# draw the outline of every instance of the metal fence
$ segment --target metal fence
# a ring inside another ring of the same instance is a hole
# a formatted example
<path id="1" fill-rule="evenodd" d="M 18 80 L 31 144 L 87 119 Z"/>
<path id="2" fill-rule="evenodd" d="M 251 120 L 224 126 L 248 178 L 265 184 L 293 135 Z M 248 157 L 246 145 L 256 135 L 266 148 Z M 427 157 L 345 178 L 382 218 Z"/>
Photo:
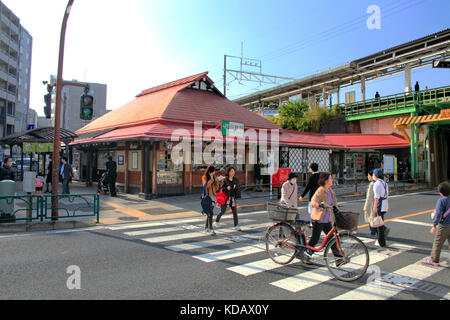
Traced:
<path id="1" fill-rule="evenodd" d="M 61 219 L 91 217 L 95 217 L 98 224 L 99 223 L 100 207 L 100 196 L 96 194 L 77 194 L 75 195 L 44 195 L 46 196 L 32 195 L 0 196 L 0 203 L 5 204 L 0 207 L 0 223 L 10 223 L 20 221 L 24 221 L 28 222 Z M 53 218 L 52 213 L 54 208 L 52 201 L 53 197 L 58 197 L 58 216 Z M 13 210 L 9 210 L 10 206 Z"/>

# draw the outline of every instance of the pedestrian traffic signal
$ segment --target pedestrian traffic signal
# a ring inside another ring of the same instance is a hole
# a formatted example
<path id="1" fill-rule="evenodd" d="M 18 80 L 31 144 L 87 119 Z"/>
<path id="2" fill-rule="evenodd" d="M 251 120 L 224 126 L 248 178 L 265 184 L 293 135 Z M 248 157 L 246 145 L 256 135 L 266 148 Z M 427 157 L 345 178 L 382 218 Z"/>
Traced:
<path id="1" fill-rule="evenodd" d="M 93 96 L 89 95 L 86 93 L 81 96 L 80 116 L 81 120 L 92 120 L 93 116 L 93 104 L 94 100 Z"/>
<path id="2" fill-rule="evenodd" d="M 44 96 L 45 105 L 44 108 L 45 117 L 48 119 L 51 119 L 51 93 L 48 93 L 48 94 Z"/>

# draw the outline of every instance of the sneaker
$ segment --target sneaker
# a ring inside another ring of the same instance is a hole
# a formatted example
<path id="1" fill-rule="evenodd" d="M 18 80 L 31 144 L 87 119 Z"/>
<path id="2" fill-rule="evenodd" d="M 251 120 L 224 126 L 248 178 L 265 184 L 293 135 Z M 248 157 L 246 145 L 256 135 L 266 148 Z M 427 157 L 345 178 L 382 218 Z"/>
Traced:
<path id="1" fill-rule="evenodd" d="M 441 265 L 438 263 L 434 262 L 429 258 L 425 260 L 425 263 L 433 266 L 439 267 Z"/>
<path id="2" fill-rule="evenodd" d="M 213 227 L 216 228 L 220 227 L 221 225 L 222 224 L 218 222 L 214 222 Z"/>
<path id="3" fill-rule="evenodd" d="M 377 239 L 374 244 L 374 246 L 379 247 L 381 247 Z"/>
<path id="4" fill-rule="evenodd" d="M 215 236 L 216 234 L 214 230 L 213 229 L 209 229 L 208 233 L 212 236 Z"/>
<path id="5" fill-rule="evenodd" d="M 309 265 L 315 264 L 314 263 L 314 262 L 313 258 L 306 258 L 302 260 L 302 263 Z"/>
<path id="6" fill-rule="evenodd" d="M 235 226 L 234 229 L 234 230 L 239 231 L 241 231 L 241 228 L 239 226 Z"/>

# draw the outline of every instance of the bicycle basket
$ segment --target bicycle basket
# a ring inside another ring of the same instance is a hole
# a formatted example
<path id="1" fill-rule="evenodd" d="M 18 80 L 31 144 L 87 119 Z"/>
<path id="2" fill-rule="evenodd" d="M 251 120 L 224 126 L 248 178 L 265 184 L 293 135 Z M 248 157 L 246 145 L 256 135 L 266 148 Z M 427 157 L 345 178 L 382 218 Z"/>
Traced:
<path id="1" fill-rule="evenodd" d="M 272 202 L 268 202 L 267 205 L 267 209 L 269 218 L 273 220 L 282 221 L 294 221 L 298 212 L 297 208 L 290 208 L 284 205 L 277 203 Z"/>
<path id="2" fill-rule="evenodd" d="M 335 214 L 336 224 L 337 229 L 342 230 L 347 230 L 352 231 L 357 229 L 358 227 L 359 217 L 360 213 L 350 212 L 340 212 L 340 211 Z"/>

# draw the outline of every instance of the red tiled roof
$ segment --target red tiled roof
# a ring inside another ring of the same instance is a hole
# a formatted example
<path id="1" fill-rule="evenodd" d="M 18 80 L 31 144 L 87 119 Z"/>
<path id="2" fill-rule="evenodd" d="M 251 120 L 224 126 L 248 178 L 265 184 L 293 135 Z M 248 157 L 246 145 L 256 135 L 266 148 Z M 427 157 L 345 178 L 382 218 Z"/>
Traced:
<path id="1" fill-rule="evenodd" d="M 186 84 L 187 85 L 191 84 L 203 78 L 207 78 L 211 83 L 215 83 L 207 76 L 209 72 L 205 72 L 199 74 L 184 78 L 174 81 L 158 86 L 142 91 L 143 92 L 136 96 L 138 97 L 152 93 L 163 90 L 173 87 Z"/>
<path id="2" fill-rule="evenodd" d="M 312 146 L 326 148 L 353 149 L 373 149 L 386 148 L 409 147 L 410 143 L 401 136 L 396 134 L 330 134 L 308 133 L 285 130 L 281 133 L 280 142 L 281 145 L 296 146 Z"/>
<path id="3" fill-rule="evenodd" d="M 220 124 L 222 120 L 243 123 L 245 127 L 271 129 L 279 129 L 279 127 L 259 115 L 255 114 L 233 102 L 232 102 L 220 94 L 212 92 L 187 88 L 192 84 L 201 79 L 205 78 L 213 83 L 207 76 L 207 72 L 198 75 L 186 78 L 144 91 L 144 92 L 132 101 L 118 109 L 114 110 L 90 123 L 76 132 L 78 135 L 100 131 L 107 129 L 136 126 L 157 121 L 175 121 L 193 125 L 193 121 L 201 121 L 205 123 L 216 126 Z"/>
<path id="4" fill-rule="evenodd" d="M 409 147 L 410 145 L 404 138 L 396 134 L 328 134 L 306 133 L 284 130 L 280 136 L 280 145 L 298 147 L 328 148 L 345 149 L 371 149 L 390 148 Z M 103 134 L 94 138 L 78 139 L 72 144 L 80 144 L 96 142 L 114 141 L 141 138 L 152 138 L 166 140 L 171 140 L 173 132 L 178 133 L 177 140 L 181 136 L 188 136 L 193 141 L 202 139 L 205 133 L 208 128 L 203 127 L 202 136 L 195 136 L 194 125 L 185 125 L 174 123 L 155 122 L 154 123 L 123 128 L 119 128 Z M 209 132 L 215 137 L 222 138 L 220 130 Z M 249 143 L 249 138 L 245 140 Z M 252 140 L 250 142 L 257 142 Z"/>

